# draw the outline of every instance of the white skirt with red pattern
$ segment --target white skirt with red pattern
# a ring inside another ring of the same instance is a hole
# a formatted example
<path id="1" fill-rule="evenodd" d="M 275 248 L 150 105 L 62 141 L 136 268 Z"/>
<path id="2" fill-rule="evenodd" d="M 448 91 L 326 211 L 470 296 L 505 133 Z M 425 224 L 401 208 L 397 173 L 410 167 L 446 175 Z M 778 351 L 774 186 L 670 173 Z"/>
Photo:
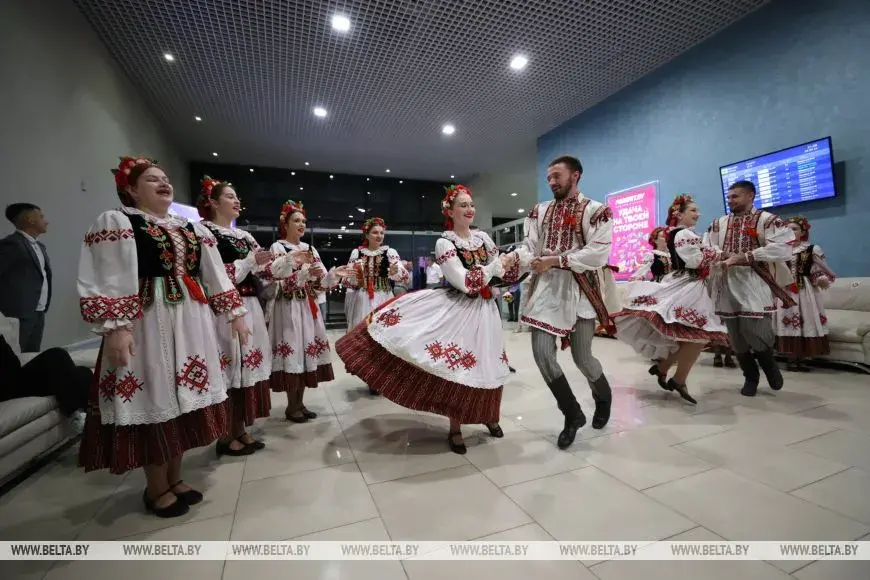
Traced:
<path id="1" fill-rule="evenodd" d="M 345 300 L 345 311 L 347 319 L 349 332 L 354 328 L 374 310 L 393 298 L 393 292 L 384 290 L 377 290 L 373 292 L 373 297 L 369 298 L 368 291 L 364 288 L 346 291 Z"/>
<path id="2" fill-rule="evenodd" d="M 336 351 L 350 372 L 360 378 L 386 398 L 406 408 L 442 415 L 466 424 L 499 422 L 502 386 L 509 375 L 509 368 L 504 346 L 501 318 L 494 300 L 477 297 L 473 298 L 451 289 L 429 289 L 404 294 L 383 305 L 336 343 Z"/>
<path id="3" fill-rule="evenodd" d="M 249 426 L 258 418 L 268 417 L 271 409 L 270 380 L 272 369 L 272 349 L 263 311 L 258 298 L 246 295 L 243 300 L 247 313 L 244 318 L 246 326 L 252 331 L 245 346 L 241 346 L 238 338 L 233 335 L 231 326 L 222 320 L 217 323 L 217 335 L 221 361 L 228 393 L 230 420 Z"/>
<path id="4" fill-rule="evenodd" d="M 623 303 L 623 309 L 613 315 L 617 331 L 616 337 L 633 347 L 635 351 L 648 359 L 662 359 L 675 352 L 679 347 L 679 342 L 690 342 L 708 345 L 725 346 L 729 345 L 726 327 L 715 313 L 715 308 L 704 281 L 688 273 L 675 272 L 666 276 L 660 283 L 645 281 L 631 283 Z"/>
<path id="5" fill-rule="evenodd" d="M 269 331 L 272 356 L 271 391 L 276 392 L 285 392 L 293 388 L 302 387 L 316 388 L 320 383 L 335 380 L 332 365 L 331 347 L 328 340 L 324 321 L 317 303 L 305 298 L 286 298 L 280 295 L 274 302 L 274 309 L 270 318 Z"/>
<path id="6" fill-rule="evenodd" d="M 97 361 L 79 454 L 79 463 L 86 471 L 107 469 L 118 475 L 142 466 L 163 464 L 191 449 L 208 445 L 227 432 L 227 395 L 215 330 L 216 320 L 209 306 L 186 297 L 179 304 L 166 303 L 164 285 L 158 281 L 154 286 L 153 302 L 144 309 L 142 317 L 133 321 L 131 329 L 135 351 L 126 367 L 111 368 L 101 346 Z"/>
<path id="7" fill-rule="evenodd" d="M 830 353 L 830 348 L 827 336 L 828 332 L 826 312 L 820 290 L 812 285 L 807 277 L 804 277 L 802 286 L 797 293 L 789 293 L 797 305 L 787 309 L 778 309 L 774 317 L 774 321 L 776 336 L 776 348 L 780 353 L 796 357 L 810 357 L 826 355 Z"/>

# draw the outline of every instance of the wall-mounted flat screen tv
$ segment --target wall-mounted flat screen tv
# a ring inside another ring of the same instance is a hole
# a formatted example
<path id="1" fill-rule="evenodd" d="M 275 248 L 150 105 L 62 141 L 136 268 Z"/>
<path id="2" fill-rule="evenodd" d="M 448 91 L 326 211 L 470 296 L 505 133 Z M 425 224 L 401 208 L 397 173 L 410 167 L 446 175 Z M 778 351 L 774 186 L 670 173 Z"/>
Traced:
<path id="1" fill-rule="evenodd" d="M 720 167 L 720 173 L 725 210 L 729 212 L 727 201 L 728 188 L 734 183 L 741 180 L 751 181 L 755 185 L 757 193 L 754 202 L 755 208 L 764 209 L 836 197 L 836 191 L 833 170 L 833 161 L 831 136 Z"/>

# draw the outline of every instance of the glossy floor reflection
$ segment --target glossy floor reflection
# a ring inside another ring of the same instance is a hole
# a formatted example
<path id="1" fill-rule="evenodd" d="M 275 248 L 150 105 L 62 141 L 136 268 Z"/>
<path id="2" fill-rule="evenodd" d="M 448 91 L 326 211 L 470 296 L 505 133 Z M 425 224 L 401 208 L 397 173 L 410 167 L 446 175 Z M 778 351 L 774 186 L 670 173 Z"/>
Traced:
<path id="1" fill-rule="evenodd" d="M 303 426 L 283 421 L 284 399 L 275 395 L 273 416 L 257 426 L 269 447 L 253 456 L 217 460 L 211 447 L 187 455 L 185 479 L 206 493 L 206 501 L 178 520 L 161 520 L 144 515 L 140 501 L 144 480 L 141 471 L 120 477 L 102 473 L 82 474 L 71 451 L 0 499 L 0 538 L 44 540 L 100 539 L 203 540 L 307 539 L 318 540 L 642 540 L 646 539 L 729 540 L 870 540 L 870 378 L 856 373 L 821 370 L 808 374 L 786 374 L 786 387 L 776 394 L 763 387 L 753 400 L 739 396 L 740 371 L 712 368 L 712 358 L 704 354 L 689 385 L 700 404 L 693 408 L 658 387 L 645 371 L 649 365 L 616 340 L 596 339 L 594 346 L 615 391 L 613 420 L 603 432 L 585 428 L 569 453 L 554 447 L 562 419 L 532 360 L 528 335 L 506 331 L 507 351 L 517 372 L 505 386 L 503 405 L 505 439 L 491 439 L 483 426 L 465 426 L 468 455 L 459 457 L 446 450 L 446 419 L 409 411 L 368 394 L 368 389 L 336 363 L 336 381 L 306 394 L 306 404 L 321 417 Z M 870 563 L 807 562 L 249 562 L 161 562 L 4 563 L 4 578 L 91 579 L 97 574 L 123 574 L 127 580 L 143 578 L 223 580 L 286 578 L 361 580 L 428 580 L 490 573 L 501 579 L 676 579 L 723 578 L 828 580 L 870 578 Z M 564 351 L 560 360 L 585 408 L 592 409 L 588 387 Z"/>

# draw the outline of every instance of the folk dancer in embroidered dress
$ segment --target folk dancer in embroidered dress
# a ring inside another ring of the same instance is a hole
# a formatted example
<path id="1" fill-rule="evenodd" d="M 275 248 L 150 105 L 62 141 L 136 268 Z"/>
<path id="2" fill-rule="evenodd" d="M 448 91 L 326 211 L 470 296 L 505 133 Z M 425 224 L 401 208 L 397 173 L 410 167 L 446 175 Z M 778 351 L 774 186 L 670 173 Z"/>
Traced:
<path id="1" fill-rule="evenodd" d="M 203 225 L 167 214 L 173 199 L 173 188 L 165 172 L 152 160 L 125 157 L 114 172 L 117 190 L 124 207 L 102 213 L 84 238 L 77 283 L 83 317 L 103 339 L 78 460 L 87 471 L 106 468 L 118 474 L 143 466 L 148 484 L 142 498 L 147 510 L 160 517 L 178 517 L 204 497 L 181 481 L 182 453 L 211 443 L 227 431 L 227 397 L 215 327 L 216 323 L 227 325 L 244 345 L 249 338 L 242 299 L 226 273 L 212 233 Z"/>
<path id="2" fill-rule="evenodd" d="M 274 263 L 272 252 L 261 248 L 251 234 L 232 225 L 241 213 L 241 203 L 232 184 L 205 176 L 201 181 L 201 193 L 196 204 L 204 224 L 217 240 L 217 247 L 228 276 L 238 290 L 247 311 L 245 323 L 252 333 L 246 345 L 241 345 L 228 326 L 219 321 L 216 329 L 229 400 L 230 433 L 217 442 L 217 455 L 241 456 L 250 454 L 265 447 L 264 443 L 253 438 L 246 430 L 258 418 L 268 417 L 271 408 L 270 380 L 272 369 L 272 350 L 263 310 L 258 297 L 261 279 L 271 279 L 282 273 L 287 276 L 293 273 L 294 265 L 287 257 Z"/>
<path id="3" fill-rule="evenodd" d="M 582 174 L 582 166 L 577 158 L 562 156 L 549 163 L 547 178 L 555 199 L 535 205 L 525 222 L 525 240 L 518 250 L 522 268 L 531 268 L 534 273 L 521 320 L 531 328 L 532 350 L 535 361 L 565 418 L 563 429 L 558 438 L 558 447 L 563 450 L 572 444 L 578 431 L 586 422 L 586 418 L 557 360 L 556 338 L 562 338 L 563 347 L 570 345 L 573 360 L 589 382 L 595 403 L 592 427 L 601 430 L 609 420 L 612 397 L 611 388 L 599 362 L 592 354 L 591 345 L 596 329 L 596 319 L 613 334 L 613 329 L 602 292 L 603 268 L 607 265 L 611 247 L 612 233 L 611 211 L 607 206 L 584 196 L 577 187 Z"/>
<path id="4" fill-rule="evenodd" d="M 322 314 L 318 302 L 318 294 L 337 285 L 338 277 L 332 272 L 327 272 L 316 249 L 301 240 L 306 228 L 307 220 L 304 208 L 300 202 L 288 201 L 282 207 L 279 219 L 279 240 L 271 246 L 271 250 L 277 257 L 293 252 L 308 258 L 296 260 L 299 269 L 279 282 L 277 297 L 272 306 L 269 328 L 273 356 L 271 386 L 273 392 L 287 392 L 288 402 L 284 417 L 293 422 L 302 424 L 318 415 L 303 405 L 305 388 L 316 388 L 321 383 L 334 380 L 330 347 Z"/>
<path id="5" fill-rule="evenodd" d="M 397 251 L 383 244 L 386 228 L 383 218 L 375 217 L 365 221 L 361 227 L 365 243 L 352 251 L 348 263 L 350 274 L 343 279 L 348 289 L 345 298 L 345 308 L 348 325 L 349 333 L 374 310 L 384 303 L 393 298 L 393 284 L 407 285 L 411 283 L 410 275 L 403 265 Z M 370 386 L 370 394 L 377 395 L 376 387 Z"/>
<path id="6" fill-rule="evenodd" d="M 632 286 L 626 298 L 626 307 L 614 316 L 618 339 L 630 345 L 639 353 L 658 362 L 649 369 L 650 374 L 657 377 L 659 386 L 668 391 L 676 391 L 685 400 L 693 404 L 698 403 L 689 393 L 686 383 L 688 376 L 703 348 L 710 343 L 727 343 L 727 331 L 718 316 L 706 285 L 711 266 L 718 257 L 718 250 L 702 245 L 702 238 L 693 230 L 700 217 L 697 205 L 689 195 L 679 195 L 669 208 L 667 222 L 669 228 L 664 232 L 672 271 L 659 282 L 641 281 Z M 668 371 L 672 366 L 676 366 L 674 377 L 667 379 Z"/>
<path id="7" fill-rule="evenodd" d="M 793 284 L 793 279 L 785 263 L 792 255 L 793 232 L 776 215 L 756 209 L 753 204 L 756 193 L 755 185 L 748 181 L 738 181 L 729 187 L 727 199 L 732 214 L 715 219 L 706 240 L 709 245 L 720 252 L 720 262 L 711 274 L 712 294 L 717 312 L 725 321 L 731 346 L 736 355 L 745 380 L 741 392 L 744 396 L 755 396 L 760 378 L 759 365 L 766 376 L 769 386 L 774 390 L 781 390 L 784 380 L 774 357 L 775 335 L 772 316 L 778 307 L 792 307 L 795 303 L 786 288 Z"/>
<path id="8" fill-rule="evenodd" d="M 411 292 L 383 305 L 371 314 L 367 321 L 336 342 L 336 350 L 350 371 L 370 385 L 376 385 L 382 396 L 406 408 L 443 415 L 450 419 L 448 442 L 452 452 L 464 455 L 466 448 L 461 431 L 461 424 L 484 424 L 494 438 L 504 436 L 499 423 L 502 386 L 510 373 L 504 346 L 501 318 L 488 284 L 502 277 L 506 283 L 514 279 L 518 273 L 516 254 L 500 255 L 492 239 L 483 231 L 470 229 L 475 213 L 471 191 L 461 184 L 449 187 L 442 203 L 442 211 L 447 217 L 447 229 L 436 243 L 435 253 L 448 287 Z"/>
<path id="9" fill-rule="evenodd" d="M 796 303 L 792 308 L 777 310 L 775 321 L 777 351 L 789 357 L 788 370 L 802 372 L 809 372 L 811 368 L 804 364 L 803 359 L 825 355 L 831 353 L 828 341 L 827 317 L 821 292 L 829 287 L 837 277 L 826 264 L 824 253 L 819 245 L 809 243 L 810 224 L 806 218 L 798 216 L 786 220 L 795 235 L 796 241 L 792 251 L 792 256 L 788 264 L 797 286 L 797 292 L 791 294 Z"/>
<path id="10" fill-rule="evenodd" d="M 652 247 L 652 251 L 645 254 L 638 269 L 633 273 L 630 279 L 631 282 L 646 280 L 650 278 L 655 282 L 661 282 L 664 277 L 671 272 L 670 255 L 667 244 L 667 227 L 656 227 L 651 232 L 648 239 L 648 243 Z"/>

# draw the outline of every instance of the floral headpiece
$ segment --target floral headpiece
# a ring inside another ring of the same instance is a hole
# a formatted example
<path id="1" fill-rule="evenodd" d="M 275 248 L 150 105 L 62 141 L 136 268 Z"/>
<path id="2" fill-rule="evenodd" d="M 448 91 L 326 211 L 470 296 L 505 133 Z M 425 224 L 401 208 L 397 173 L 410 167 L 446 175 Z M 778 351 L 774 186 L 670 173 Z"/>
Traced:
<path id="1" fill-rule="evenodd" d="M 445 188 L 446 192 L 444 197 L 441 202 L 442 214 L 446 216 L 456 197 L 460 194 L 464 193 L 470 196 L 472 195 L 471 190 L 466 186 L 459 184 L 455 184 Z"/>
<path id="2" fill-rule="evenodd" d="M 228 182 L 224 182 L 205 175 L 200 181 L 201 191 L 196 204 L 200 216 L 204 219 L 212 219 L 212 209 L 210 204 L 215 188 L 221 184 L 224 183 L 229 186 L 232 185 Z"/>
<path id="3" fill-rule="evenodd" d="M 668 210 L 666 224 L 672 227 L 677 225 L 677 221 L 674 215 L 677 212 L 683 211 L 689 204 L 694 203 L 694 199 L 689 194 L 679 194 L 674 200 Z"/>
<path id="4" fill-rule="evenodd" d="M 649 245 L 654 249 L 657 249 L 656 240 L 659 234 L 664 232 L 667 236 L 668 227 L 660 226 L 653 229 L 650 234 L 648 240 Z"/>
<path id="5" fill-rule="evenodd" d="M 133 168 L 138 165 L 154 166 L 159 165 L 157 161 L 142 157 L 128 157 L 120 157 L 120 162 L 117 168 L 111 170 L 114 176 L 117 190 L 122 193 L 129 184 L 129 176 Z"/>
<path id="6" fill-rule="evenodd" d="M 801 228 L 802 232 L 800 239 L 802 241 L 808 240 L 809 236 L 809 232 L 811 228 L 809 221 L 805 217 L 801 216 L 795 216 L 786 220 L 786 223 L 793 223 L 797 225 Z"/>
<path id="7" fill-rule="evenodd" d="M 279 237 L 283 239 L 286 234 L 286 219 L 292 214 L 297 212 L 302 213 L 304 217 L 306 214 L 303 204 L 300 202 L 296 202 L 292 200 L 287 200 L 282 206 L 279 217 Z"/>
<path id="8" fill-rule="evenodd" d="M 374 226 L 379 226 L 384 229 L 386 229 L 385 223 L 383 219 L 379 217 L 373 217 L 368 219 L 362 224 L 361 229 L 362 232 L 365 236 Z"/>

